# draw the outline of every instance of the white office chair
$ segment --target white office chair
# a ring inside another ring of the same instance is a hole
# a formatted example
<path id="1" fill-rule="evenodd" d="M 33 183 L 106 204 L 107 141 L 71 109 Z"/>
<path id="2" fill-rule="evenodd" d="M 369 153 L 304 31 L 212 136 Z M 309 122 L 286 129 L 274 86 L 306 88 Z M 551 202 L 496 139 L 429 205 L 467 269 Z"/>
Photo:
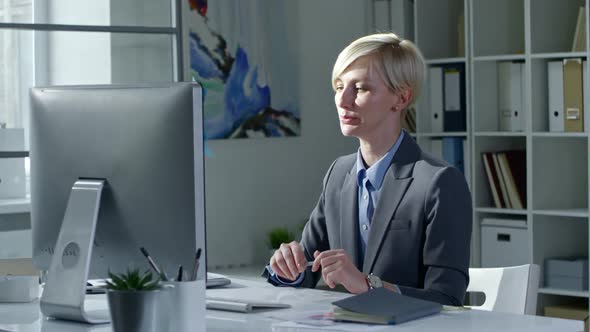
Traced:
<path id="1" fill-rule="evenodd" d="M 539 283 L 540 269 L 538 265 L 534 264 L 528 264 L 510 267 L 486 268 L 470 268 L 469 271 L 470 282 L 467 288 L 467 292 L 483 292 L 486 296 L 484 303 L 480 306 L 471 306 L 475 309 L 511 313 L 536 315 L 537 295 Z"/>

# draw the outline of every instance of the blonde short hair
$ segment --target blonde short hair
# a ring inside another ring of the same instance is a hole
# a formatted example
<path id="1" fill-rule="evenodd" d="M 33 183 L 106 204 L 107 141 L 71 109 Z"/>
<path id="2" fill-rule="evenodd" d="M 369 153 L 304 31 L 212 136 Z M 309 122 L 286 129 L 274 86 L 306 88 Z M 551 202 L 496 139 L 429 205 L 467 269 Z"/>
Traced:
<path id="1" fill-rule="evenodd" d="M 336 81 L 349 66 L 356 60 L 362 57 L 368 56 L 372 58 L 371 63 L 377 70 L 382 79 L 392 92 L 396 92 L 408 88 L 412 90 L 412 99 L 408 106 L 413 105 L 420 94 L 425 75 L 425 61 L 420 51 L 411 41 L 400 38 L 393 33 L 378 33 L 359 38 L 347 46 L 339 55 L 334 65 L 332 73 L 332 84 L 334 88 Z"/>

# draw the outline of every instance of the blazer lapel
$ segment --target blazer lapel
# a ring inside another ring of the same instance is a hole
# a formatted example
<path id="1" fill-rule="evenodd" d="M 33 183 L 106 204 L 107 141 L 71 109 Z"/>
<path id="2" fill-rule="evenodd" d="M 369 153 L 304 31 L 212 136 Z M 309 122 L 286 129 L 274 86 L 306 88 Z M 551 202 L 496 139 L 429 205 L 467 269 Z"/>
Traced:
<path id="1" fill-rule="evenodd" d="M 398 149 L 386 174 L 383 182 L 379 201 L 375 209 L 371 223 L 366 251 L 364 259 L 363 272 L 368 273 L 372 272 L 375 262 L 392 219 L 400 203 L 413 179 L 412 176 L 414 165 L 420 153 L 420 149 L 411 137 L 407 135 Z"/>
<path id="2" fill-rule="evenodd" d="M 358 191 L 356 176 L 356 166 L 354 163 L 351 171 L 346 174 L 341 193 L 340 212 L 341 223 L 340 232 L 340 237 L 342 248 L 343 249 L 350 254 L 355 266 L 359 267 L 360 257 L 358 219 L 358 197 L 357 199 Z"/>

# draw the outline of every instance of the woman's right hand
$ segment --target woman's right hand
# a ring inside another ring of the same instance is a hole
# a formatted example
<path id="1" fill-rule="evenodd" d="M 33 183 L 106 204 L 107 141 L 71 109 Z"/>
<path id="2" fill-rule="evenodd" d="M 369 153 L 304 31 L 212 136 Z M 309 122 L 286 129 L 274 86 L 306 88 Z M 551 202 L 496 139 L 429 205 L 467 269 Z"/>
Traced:
<path id="1" fill-rule="evenodd" d="M 302 246 L 296 241 L 293 241 L 289 243 L 282 243 L 279 249 L 276 250 L 270 260 L 270 265 L 273 270 L 280 278 L 292 281 L 296 280 L 300 273 L 304 272 L 307 266 L 307 261 L 304 254 Z"/>

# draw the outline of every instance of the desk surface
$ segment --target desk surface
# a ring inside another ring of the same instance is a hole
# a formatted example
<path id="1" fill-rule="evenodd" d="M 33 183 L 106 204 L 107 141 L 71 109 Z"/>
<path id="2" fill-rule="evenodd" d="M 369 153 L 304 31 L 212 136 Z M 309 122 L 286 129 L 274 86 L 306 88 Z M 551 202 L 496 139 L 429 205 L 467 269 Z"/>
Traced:
<path id="1" fill-rule="evenodd" d="M 286 326 L 284 321 L 272 317 L 294 315 L 311 311 L 326 312 L 330 310 L 332 301 L 349 296 L 348 294 L 309 289 L 275 288 L 261 281 L 233 279 L 233 288 L 225 289 L 209 290 L 208 295 L 215 296 L 231 294 L 257 294 L 257 299 L 276 300 L 291 304 L 292 308 L 246 314 L 207 310 L 207 331 L 316 331 L 320 329 L 302 329 Z M 573 331 L 583 331 L 583 322 L 544 317 L 509 314 L 476 310 L 447 312 L 394 326 L 383 327 L 385 331 L 425 331 L 429 330 L 442 331 L 500 331 L 504 332 L 517 331 L 558 331 L 562 332 Z M 39 312 L 38 301 L 32 303 L 20 304 L 0 304 L 0 331 L 23 332 L 112 332 L 110 325 L 87 325 L 44 319 Z"/>
<path id="2" fill-rule="evenodd" d="M 13 199 L 0 199 L 0 214 L 8 214 L 25 213 L 29 213 L 31 209 L 30 204 L 30 198 L 15 198 Z"/>

